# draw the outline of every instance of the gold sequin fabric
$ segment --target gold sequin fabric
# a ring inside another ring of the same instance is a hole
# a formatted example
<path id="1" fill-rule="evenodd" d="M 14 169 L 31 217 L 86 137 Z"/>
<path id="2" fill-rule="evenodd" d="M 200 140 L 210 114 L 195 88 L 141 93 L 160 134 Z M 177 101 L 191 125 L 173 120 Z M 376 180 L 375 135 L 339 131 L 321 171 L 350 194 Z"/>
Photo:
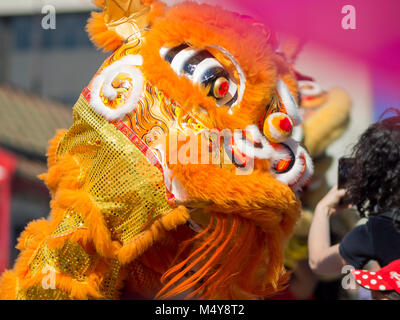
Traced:
<path id="1" fill-rule="evenodd" d="M 156 235 L 146 235 L 156 222 L 169 215 L 174 211 L 175 205 L 168 201 L 162 171 L 122 132 L 112 123 L 105 119 L 91 108 L 86 97 L 81 95 L 73 110 L 73 125 L 60 138 L 49 160 L 49 172 L 44 179 L 52 193 L 52 211 L 50 219 L 29 225 L 20 240 L 21 255 L 14 268 L 0 283 L 0 297 L 4 296 L 11 282 L 15 284 L 15 299 L 33 300 L 46 299 L 118 299 L 130 258 L 132 262 L 138 254 L 138 250 L 124 251 L 124 255 L 132 255 L 121 262 L 121 250 L 133 246 L 150 246 Z M 43 281 L 52 271 L 56 284 L 49 288 L 43 285 Z M 107 255 L 99 252 L 99 248 L 106 248 Z M 143 242 L 145 237 L 151 237 L 147 244 Z"/>
<path id="2" fill-rule="evenodd" d="M 40 285 L 42 284 L 38 284 L 30 287 L 26 289 L 21 289 L 18 293 L 16 300 L 71 300 L 70 296 L 66 293 L 60 290 L 56 289 L 45 289 Z"/>
<path id="3" fill-rule="evenodd" d="M 103 214 L 108 227 L 114 239 L 119 240 L 124 244 L 129 243 L 154 220 L 171 209 L 167 199 L 163 177 L 159 169 L 148 160 L 135 145 L 130 142 L 122 133 L 90 107 L 85 97 L 81 96 L 74 108 L 74 123 L 60 144 L 57 155 L 61 156 L 67 153 L 73 154 L 81 165 L 82 175 L 85 179 L 82 189 L 90 195 Z"/>

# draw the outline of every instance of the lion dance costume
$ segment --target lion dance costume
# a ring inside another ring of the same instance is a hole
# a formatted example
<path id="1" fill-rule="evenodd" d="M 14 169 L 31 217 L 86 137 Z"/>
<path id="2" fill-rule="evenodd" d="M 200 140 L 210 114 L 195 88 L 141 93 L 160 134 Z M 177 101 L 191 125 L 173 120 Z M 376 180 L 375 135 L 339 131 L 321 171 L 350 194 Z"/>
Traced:
<path id="1" fill-rule="evenodd" d="M 60 130 L 50 144 L 48 155 L 48 172 L 41 176 L 52 194 L 50 218 L 31 222 L 18 240 L 18 248 L 21 252 L 13 269 L 3 273 L 0 284 L 0 299 L 119 299 L 122 290 L 135 293 L 145 298 L 254 299 L 274 294 L 287 282 L 288 276 L 283 266 L 285 245 L 300 214 L 300 203 L 296 195 L 312 174 L 312 163 L 307 153 L 291 135 L 302 122 L 297 106 L 299 98 L 296 74 L 284 53 L 279 51 L 275 36 L 262 25 L 249 18 L 210 6 L 186 2 L 169 8 L 161 2 L 145 0 L 100 0 L 95 3 L 104 11 L 93 13 L 88 25 L 89 36 L 97 46 L 112 53 L 82 93 L 73 109 L 73 125 L 67 130 Z M 48 275 L 53 276 L 54 286 L 43 285 Z"/>

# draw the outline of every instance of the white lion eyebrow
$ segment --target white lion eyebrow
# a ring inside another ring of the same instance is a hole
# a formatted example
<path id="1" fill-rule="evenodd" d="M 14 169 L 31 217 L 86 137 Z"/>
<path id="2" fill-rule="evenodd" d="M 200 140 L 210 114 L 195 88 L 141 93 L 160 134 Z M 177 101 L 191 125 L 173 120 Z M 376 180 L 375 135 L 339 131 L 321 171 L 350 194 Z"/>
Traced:
<path id="1" fill-rule="evenodd" d="M 206 85 L 214 78 L 213 74 L 219 74 L 229 79 L 229 90 L 226 96 L 221 99 L 217 99 L 217 105 L 232 106 L 237 101 L 238 95 L 237 91 L 238 87 L 234 81 L 230 79 L 229 74 L 217 59 L 207 50 L 194 48 L 186 44 L 181 44 L 181 45 L 169 48 L 167 47 L 162 47 L 159 52 L 161 57 L 171 64 L 171 67 L 178 76 L 183 76 L 195 83 Z"/>

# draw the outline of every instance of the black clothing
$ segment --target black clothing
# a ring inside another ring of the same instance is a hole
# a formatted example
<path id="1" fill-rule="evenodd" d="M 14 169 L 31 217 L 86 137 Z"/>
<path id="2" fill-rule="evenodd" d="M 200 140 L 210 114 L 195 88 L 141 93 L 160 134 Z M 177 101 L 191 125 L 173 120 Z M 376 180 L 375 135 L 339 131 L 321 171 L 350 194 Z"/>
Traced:
<path id="1" fill-rule="evenodd" d="M 395 260 L 400 259 L 400 216 L 393 221 L 394 217 L 396 217 L 392 211 L 388 211 L 376 216 L 370 216 L 365 224 L 358 226 L 349 232 L 343 239 L 339 246 L 339 252 L 343 259 L 357 269 L 361 269 L 369 260 L 376 260 L 382 267 L 390 263 Z"/>

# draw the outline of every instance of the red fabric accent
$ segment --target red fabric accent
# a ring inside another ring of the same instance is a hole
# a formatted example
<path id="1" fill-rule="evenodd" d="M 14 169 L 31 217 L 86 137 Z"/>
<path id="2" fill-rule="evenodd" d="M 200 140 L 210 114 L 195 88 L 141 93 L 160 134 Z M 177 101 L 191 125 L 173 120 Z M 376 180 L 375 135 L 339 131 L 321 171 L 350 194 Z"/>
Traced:
<path id="1" fill-rule="evenodd" d="M 11 180 L 13 173 L 15 169 L 16 162 L 16 158 L 11 154 L 5 151 L 0 149 L 0 274 L 9 266 L 10 244 L 10 211 L 11 189 Z"/>
<path id="2" fill-rule="evenodd" d="M 281 129 L 286 132 L 290 132 L 292 130 L 292 126 L 289 119 L 286 117 L 282 119 L 279 124 Z"/>
<path id="3" fill-rule="evenodd" d="M 296 79 L 299 81 L 303 80 L 308 81 L 314 81 L 314 79 L 312 77 L 304 75 L 293 69 L 293 70 L 295 74 Z"/>
<path id="4" fill-rule="evenodd" d="M 389 291 L 394 290 L 400 294 L 400 259 L 394 261 L 386 266 L 375 272 L 374 271 L 360 270 L 353 270 L 352 273 L 357 283 L 367 289 L 374 290 L 385 291 Z"/>
<path id="5" fill-rule="evenodd" d="M 82 92 L 82 94 L 88 102 L 90 102 L 91 96 L 91 92 L 89 88 L 87 87 L 85 87 Z"/>

